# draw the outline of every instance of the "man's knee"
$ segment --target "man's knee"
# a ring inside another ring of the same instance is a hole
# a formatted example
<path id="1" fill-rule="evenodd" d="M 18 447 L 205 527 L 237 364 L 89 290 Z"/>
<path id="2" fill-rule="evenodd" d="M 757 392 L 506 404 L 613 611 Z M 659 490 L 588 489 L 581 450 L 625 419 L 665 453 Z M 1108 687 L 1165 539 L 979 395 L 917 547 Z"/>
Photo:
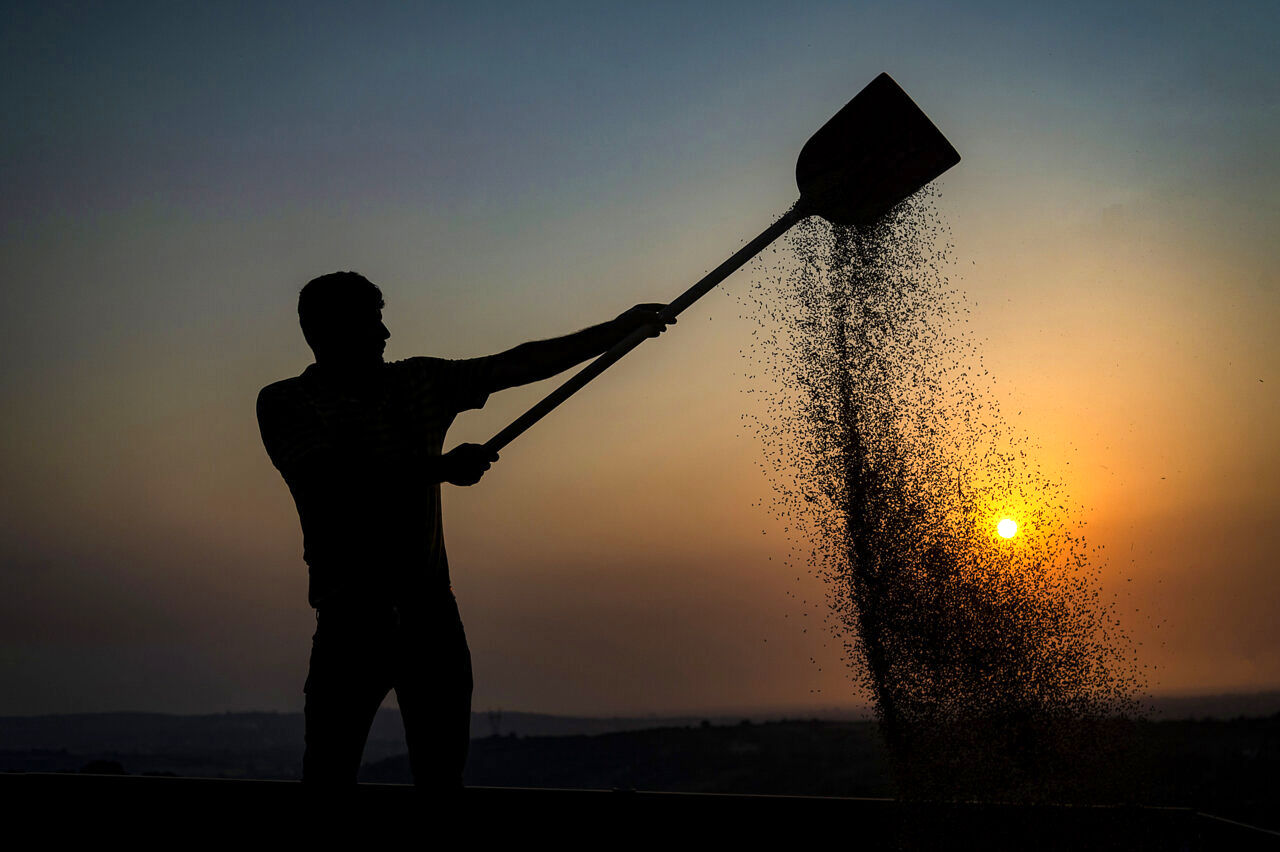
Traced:
<path id="1" fill-rule="evenodd" d="M 387 689 L 383 686 L 358 681 L 343 683 L 308 676 L 305 692 L 304 719 L 305 723 L 303 773 L 304 781 L 331 784 L 348 784 L 355 783 L 369 731 Z"/>

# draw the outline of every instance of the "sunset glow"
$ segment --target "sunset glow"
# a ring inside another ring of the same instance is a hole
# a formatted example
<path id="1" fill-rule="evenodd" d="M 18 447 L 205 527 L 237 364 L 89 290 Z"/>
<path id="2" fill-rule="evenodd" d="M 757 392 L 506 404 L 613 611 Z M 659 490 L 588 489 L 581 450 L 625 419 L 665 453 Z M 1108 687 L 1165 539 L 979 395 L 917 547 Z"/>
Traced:
<path id="1" fill-rule="evenodd" d="M 965 158 L 936 182 L 939 237 L 929 259 L 957 293 L 954 312 L 901 338 L 908 349 L 964 331 L 966 349 L 940 349 L 911 392 L 937 394 L 956 416 L 927 428 L 903 399 L 884 399 L 942 475 L 928 516 L 955 551 L 1016 580 L 1018 565 L 1061 566 L 1077 546 L 1158 676 L 1152 691 L 1176 695 L 1280 689 L 1280 621 L 1274 617 L 1280 505 L 1280 247 L 1278 75 L 1271 56 L 1280 4 L 1011 4 L 518 4 L 301 4 L 14 4 L 4 22 L 7 105 L 0 236 L 8 284 L 0 290 L 0 431 L 0 713 L 301 711 L 314 617 L 296 504 L 264 450 L 253 406 L 258 390 L 313 363 L 296 314 L 299 288 L 312 277 L 343 269 L 364 273 L 385 292 L 386 359 L 480 357 L 587 328 L 642 302 L 670 301 L 796 202 L 795 160 L 807 139 L 878 73 L 889 72 Z M 801 411 L 798 389 L 768 386 L 764 369 L 795 350 L 751 317 L 782 312 L 780 282 L 800 263 L 789 234 L 508 448 L 477 487 L 440 486 L 449 568 L 477 674 L 473 706 L 573 715 L 733 714 L 862 705 L 869 699 L 825 628 L 827 584 L 802 561 L 814 547 L 802 532 L 821 502 L 775 517 L 770 472 L 786 463 L 772 411 Z M 444 446 L 487 441 L 568 377 L 499 392 L 453 421 Z M 964 376 L 976 393 L 945 396 Z"/>

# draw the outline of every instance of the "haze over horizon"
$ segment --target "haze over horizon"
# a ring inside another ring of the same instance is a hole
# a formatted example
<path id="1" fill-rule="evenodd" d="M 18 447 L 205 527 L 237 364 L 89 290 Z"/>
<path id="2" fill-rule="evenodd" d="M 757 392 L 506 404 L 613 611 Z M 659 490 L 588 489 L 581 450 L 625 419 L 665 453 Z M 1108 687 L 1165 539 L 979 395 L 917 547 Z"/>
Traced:
<path id="1" fill-rule="evenodd" d="M 965 157 L 940 183 L 954 266 L 1003 413 L 1040 444 L 1045 468 L 1065 480 L 1097 545 L 1157 694 L 1280 689 L 1278 601 L 1280 378 L 1279 208 L 1280 82 L 1271 43 L 1280 8 L 1268 3 L 1081 5 L 903 3 L 863 10 L 846 4 L 468 4 L 464 7 L 278 3 L 11 4 L 5 14 L 2 88 L 14 114 L 0 143 L 0 254 L 7 274 L 0 295 L 0 435 L 0 715 L 125 710 L 188 712 L 300 709 L 312 624 L 295 507 L 261 446 L 253 411 L 257 389 L 311 363 L 296 321 L 297 289 L 322 272 L 354 268 L 385 291 L 389 358 L 479 356 L 609 319 L 636 302 L 672 299 L 795 201 L 794 158 L 807 137 L 880 71 L 889 71 Z M 763 451 L 739 420 L 755 403 L 741 350 L 754 325 L 741 317 L 750 266 L 509 448 L 479 486 L 444 493 L 449 558 L 476 669 L 475 706 L 578 715 L 686 714 L 761 707 L 839 707 L 864 703 L 813 606 L 825 591 L 787 559 L 781 523 L 769 515 Z M 497 394 L 483 411 L 460 416 L 445 445 L 485 440 L 557 383 Z"/>

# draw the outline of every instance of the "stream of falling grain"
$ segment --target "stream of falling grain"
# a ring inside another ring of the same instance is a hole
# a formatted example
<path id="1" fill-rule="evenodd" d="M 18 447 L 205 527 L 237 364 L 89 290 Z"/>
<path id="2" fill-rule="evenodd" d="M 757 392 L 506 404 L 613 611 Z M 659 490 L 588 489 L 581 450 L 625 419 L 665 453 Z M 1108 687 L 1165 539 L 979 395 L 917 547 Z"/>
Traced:
<path id="1" fill-rule="evenodd" d="M 979 797 L 1012 800 L 1106 800 L 1118 797 L 1126 726 L 1142 683 L 1132 644 L 1100 590 L 1104 561 L 1083 539 L 1063 484 L 1039 468 L 1034 443 L 1016 433 L 1000 414 L 979 350 L 966 331 L 967 301 L 948 278 L 949 235 L 931 187 L 905 202 L 876 227 L 857 231 L 812 218 L 796 226 L 773 276 L 757 277 L 749 302 L 761 327 L 751 352 L 767 410 L 753 421 L 771 465 L 776 511 L 808 565 L 825 582 L 833 627 L 862 686 L 874 701 L 902 795 L 921 798 Z M 1018 533 L 1006 541 L 995 530 L 1004 516 L 1017 521 Z"/>

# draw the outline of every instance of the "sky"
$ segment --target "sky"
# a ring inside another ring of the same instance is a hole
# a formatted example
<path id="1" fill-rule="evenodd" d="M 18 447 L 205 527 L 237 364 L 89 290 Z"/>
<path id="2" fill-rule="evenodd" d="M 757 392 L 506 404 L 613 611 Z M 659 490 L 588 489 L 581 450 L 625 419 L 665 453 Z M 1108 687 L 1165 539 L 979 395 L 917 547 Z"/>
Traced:
<path id="1" fill-rule="evenodd" d="M 299 709 L 313 623 L 294 504 L 261 446 L 253 407 L 260 386 L 299 373 L 312 361 L 296 323 L 296 292 L 314 275 L 354 268 L 383 287 L 390 358 L 479 356 L 605 321 L 636 302 L 671 300 L 795 201 L 794 158 L 809 135 L 881 70 L 891 73 L 965 158 L 939 181 L 953 282 L 965 291 L 995 399 L 1081 506 L 1088 541 L 1105 549 L 1105 576 L 1158 694 L 1280 688 L 1278 457 L 1280 98 L 1275 3 L 422 3 L 36 3 L 0 6 L 0 84 L 7 112 L 0 153 L 0 715 L 138 710 L 184 713 Z M 821 619 L 822 583 L 785 562 L 789 545 L 770 509 L 765 450 L 741 421 L 756 399 L 743 349 L 754 325 L 740 303 L 762 266 L 747 267 L 511 446 L 478 487 L 445 489 L 446 541 L 477 677 L 474 706 L 582 715 L 843 708 L 864 702 Z M 485 440 L 554 386 L 554 381 L 504 392 L 456 421 L 447 443 Z"/>

